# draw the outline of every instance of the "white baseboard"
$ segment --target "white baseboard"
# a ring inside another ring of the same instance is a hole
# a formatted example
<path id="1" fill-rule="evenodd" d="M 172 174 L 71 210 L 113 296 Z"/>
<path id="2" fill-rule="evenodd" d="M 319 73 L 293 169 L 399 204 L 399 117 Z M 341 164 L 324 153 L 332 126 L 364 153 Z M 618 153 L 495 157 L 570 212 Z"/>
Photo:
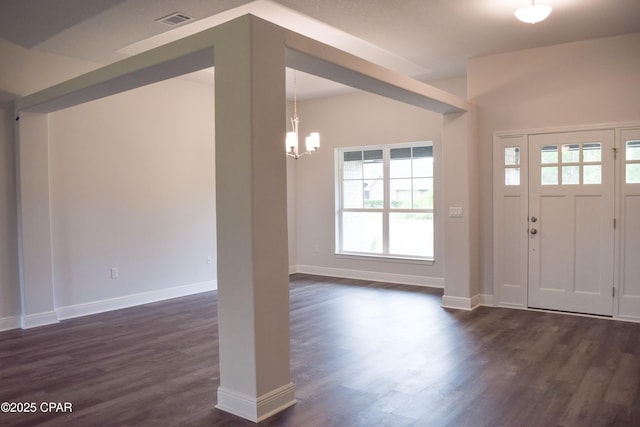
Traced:
<path id="1" fill-rule="evenodd" d="M 19 316 L 10 316 L 12 317 L 8 317 L 0 318 L 0 332 L 3 331 L 20 328 L 21 325 Z"/>
<path id="2" fill-rule="evenodd" d="M 450 296 L 444 295 L 442 298 L 442 302 L 441 306 L 444 308 L 458 309 L 463 310 L 473 310 L 480 306 L 493 306 L 493 295 L 487 294 L 477 294 L 470 298 Z"/>
<path id="3" fill-rule="evenodd" d="M 120 309 L 164 300 L 181 297 L 217 289 L 217 280 L 213 280 L 164 289 L 131 295 L 124 296 L 103 300 L 62 307 L 56 309 L 58 319 L 62 320 Z"/>
<path id="4" fill-rule="evenodd" d="M 22 316 L 21 325 L 23 329 L 27 329 L 58 323 L 59 321 L 56 311 L 49 311 L 51 312 L 46 312 L 29 315 Z"/>
<path id="5" fill-rule="evenodd" d="M 471 310 L 474 308 L 472 304 L 472 299 L 470 298 L 459 297 L 443 295 L 441 305 L 443 308 L 447 308 L 463 310 Z"/>
<path id="6" fill-rule="evenodd" d="M 221 410 L 238 416 L 253 422 L 259 422 L 297 403 L 294 396 L 294 392 L 295 388 L 293 384 L 289 383 L 270 392 L 256 398 L 220 387 L 217 392 L 218 400 L 216 407 Z"/>
<path id="7" fill-rule="evenodd" d="M 369 280 L 379 282 L 403 284 L 439 288 L 444 288 L 444 279 L 440 278 L 432 277 L 409 275 L 346 269 L 342 269 L 325 267 L 304 265 L 297 265 L 289 269 L 296 273 L 300 273 L 342 278 L 362 280 Z"/>

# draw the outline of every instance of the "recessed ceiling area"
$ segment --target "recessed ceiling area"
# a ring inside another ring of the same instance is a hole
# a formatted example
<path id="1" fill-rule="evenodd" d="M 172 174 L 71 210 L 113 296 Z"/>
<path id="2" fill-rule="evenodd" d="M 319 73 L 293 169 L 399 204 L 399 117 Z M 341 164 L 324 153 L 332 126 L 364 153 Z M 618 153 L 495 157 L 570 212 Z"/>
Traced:
<path id="1" fill-rule="evenodd" d="M 515 19 L 514 10 L 527 4 L 530 0 L 406 0 L 398 3 L 385 0 L 257 0 L 220 0 L 214 1 L 186 0 L 4 0 L 0 4 L 0 37 L 26 48 L 88 60 L 103 65 L 123 59 L 142 47 L 214 25 L 244 13 L 252 13 L 324 42 L 422 81 L 461 77 L 466 74 L 466 62 L 470 57 L 588 39 L 640 32 L 640 0 L 539 0 L 554 7 L 549 19 L 534 25 L 525 24 Z M 172 28 L 155 21 L 177 11 L 193 17 L 193 21 Z M 315 96 L 331 91 L 331 85 L 321 84 L 310 90 Z M 303 78 L 300 82 L 301 93 L 307 85 Z"/>

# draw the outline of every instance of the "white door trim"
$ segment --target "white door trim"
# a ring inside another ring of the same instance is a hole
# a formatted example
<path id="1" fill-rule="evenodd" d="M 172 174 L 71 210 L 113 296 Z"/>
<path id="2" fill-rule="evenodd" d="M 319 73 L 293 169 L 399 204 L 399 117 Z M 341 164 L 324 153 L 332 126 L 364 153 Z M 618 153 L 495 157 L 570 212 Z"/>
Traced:
<path id="1" fill-rule="evenodd" d="M 623 242 L 624 226 L 621 213 L 623 190 L 624 167 L 621 154 L 623 146 L 621 135 L 626 131 L 640 128 L 640 121 L 595 124 L 591 125 L 560 126 L 541 128 L 533 128 L 499 131 L 493 132 L 493 294 L 493 306 L 527 309 L 527 300 L 528 244 L 526 237 L 527 227 L 517 224 L 525 224 L 528 213 L 528 161 L 523 161 L 520 167 L 521 185 L 517 188 L 509 188 L 504 185 L 504 154 L 503 147 L 508 143 L 513 143 L 519 139 L 518 144 L 525 144 L 528 152 L 528 139 L 530 135 L 546 134 L 551 133 L 614 129 L 615 133 L 614 145 L 617 149 L 618 155 L 615 164 L 614 214 L 617 221 L 615 232 L 614 273 L 614 286 L 616 294 L 614 298 L 613 319 L 640 322 L 640 307 L 624 313 L 620 313 L 620 293 L 621 272 L 625 271 Z M 519 231 L 521 241 L 517 246 L 519 262 L 517 266 L 505 265 L 504 258 L 505 250 L 511 249 L 505 243 L 504 228 L 506 224 Z M 513 215 L 512 211 L 519 215 L 516 222 L 509 224 L 509 215 Z M 506 205 L 510 205 L 510 211 L 505 211 Z M 519 202 L 515 202 L 515 198 L 519 198 Z"/>

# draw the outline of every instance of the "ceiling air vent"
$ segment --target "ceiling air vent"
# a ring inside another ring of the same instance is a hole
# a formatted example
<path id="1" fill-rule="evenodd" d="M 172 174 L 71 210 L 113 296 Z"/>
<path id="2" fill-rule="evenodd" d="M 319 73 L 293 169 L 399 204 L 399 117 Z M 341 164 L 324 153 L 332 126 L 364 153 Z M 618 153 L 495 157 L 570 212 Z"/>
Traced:
<path id="1" fill-rule="evenodd" d="M 193 20 L 194 18 L 190 16 L 180 12 L 176 12 L 166 16 L 158 19 L 155 21 L 169 26 L 176 26 L 184 23 L 185 22 Z"/>

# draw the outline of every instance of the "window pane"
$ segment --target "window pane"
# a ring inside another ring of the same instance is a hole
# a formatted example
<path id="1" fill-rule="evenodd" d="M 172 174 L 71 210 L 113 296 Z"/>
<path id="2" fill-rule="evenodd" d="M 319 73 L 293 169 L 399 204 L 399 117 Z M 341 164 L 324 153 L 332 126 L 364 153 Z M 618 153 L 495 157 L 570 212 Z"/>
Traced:
<path id="1" fill-rule="evenodd" d="M 383 163 L 382 159 L 378 160 L 365 161 L 363 165 L 364 179 L 383 179 Z"/>
<path id="2" fill-rule="evenodd" d="M 601 143 L 585 143 L 583 147 L 583 162 L 601 162 Z"/>
<path id="3" fill-rule="evenodd" d="M 359 161 L 363 159 L 362 155 L 362 151 L 347 151 L 349 152 L 344 152 L 344 153 L 343 157 L 345 162 L 352 161 Z"/>
<path id="4" fill-rule="evenodd" d="M 580 183 L 580 167 L 576 165 L 577 166 L 562 166 L 562 185 L 572 185 Z"/>
<path id="5" fill-rule="evenodd" d="M 364 183 L 364 208 L 376 208 L 383 209 L 384 191 L 384 184 L 383 180 L 369 180 Z"/>
<path id="6" fill-rule="evenodd" d="M 343 179 L 361 179 L 363 172 L 362 168 L 363 164 L 362 159 L 362 151 L 354 151 L 352 152 L 344 152 L 343 155 L 344 160 L 343 165 Z"/>
<path id="7" fill-rule="evenodd" d="M 382 213 L 376 212 L 343 212 L 342 243 L 342 250 L 349 252 L 376 253 L 382 253 L 383 249 L 382 238 Z"/>
<path id="8" fill-rule="evenodd" d="M 390 150 L 390 158 L 393 159 L 407 159 L 412 157 L 412 153 L 411 148 L 395 148 Z"/>
<path id="9" fill-rule="evenodd" d="M 423 146 L 421 147 L 413 147 L 412 150 L 412 154 L 414 159 L 416 158 L 433 157 L 433 147 L 431 146 Z"/>
<path id="10" fill-rule="evenodd" d="M 389 250 L 392 255 L 401 255 L 427 257 L 433 257 L 433 214 L 429 213 L 416 214 L 398 213 L 391 213 L 389 220 Z"/>
<path id="11" fill-rule="evenodd" d="M 554 163 L 558 163 L 558 149 L 556 145 L 552 146 L 541 146 L 541 163 L 544 164 Z"/>
<path id="12" fill-rule="evenodd" d="M 505 165 L 520 165 L 520 148 L 518 147 L 506 147 L 505 150 L 505 160 L 504 158 Z"/>
<path id="13" fill-rule="evenodd" d="M 630 160 L 640 160 L 640 141 L 627 141 L 626 144 L 626 155 L 625 157 L 627 161 Z"/>
<path id="14" fill-rule="evenodd" d="M 583 168 L 583 184 L 601 184 L 601 165 L 584 165 Z"/>
<path id="15" fill-rule="evenodd" d="M 418 178 L 413 180 L 413 209 L 433 209 L 433 178 Z"/>
<path id="16" fill-rule="evenodd" d="M 363 181 L 359 180 L 352 180 L 350 181 L 343 181 L 343 194 L 344 208 L 363 208 Z"/>
<path id="17" fill-rule="evenodd" d="M 421 158 L 413 158 L 413 177 L 433 177 L 433 157 L 423 157 Z"/>
<path id="18" fill-rule="evenodd" d="M 637 163 L 633 164 L 627 164 L 626 167 L 626 183 L 640 183 L 640 163 Z"/>
<path id="19" fill-rule="evenodd" d="M 390 159 L 390 178 L 407 178 L 411 177 L 412 171 L 412 161 L 410 157 L 405 159 Z"/>
<path id="20" fill-rule="evenodd" d="M 541 185 L 558 185 L 558 168 L 555 166 L 551 167 L 541 167 Z"/>
<path id="21" fill-rule="evenodd" d="M 520 185 L 520 168 L 505 168 L 505 185 L 510 186 L 515 186 Z"/>
<path id="22" fill-rule="evenodd" d="M 412 179 L 391 179 L 390 182 L 390 206 L 392 209 L 397 208 L 410 209 L 412 206 Z"/>
<path id="23" fill-rule="evenodd" d="M 580 144 L 562 144 L 562 163 L 576 163 L 580 161 Z"/>
<path id="24" fill-rule="evenodd" d="M 380 149 L 376 150 L 368 150 L 364 151 L 364 160 L 367 161 L 382 160 L 383 158 L 383 151 Z"/>

